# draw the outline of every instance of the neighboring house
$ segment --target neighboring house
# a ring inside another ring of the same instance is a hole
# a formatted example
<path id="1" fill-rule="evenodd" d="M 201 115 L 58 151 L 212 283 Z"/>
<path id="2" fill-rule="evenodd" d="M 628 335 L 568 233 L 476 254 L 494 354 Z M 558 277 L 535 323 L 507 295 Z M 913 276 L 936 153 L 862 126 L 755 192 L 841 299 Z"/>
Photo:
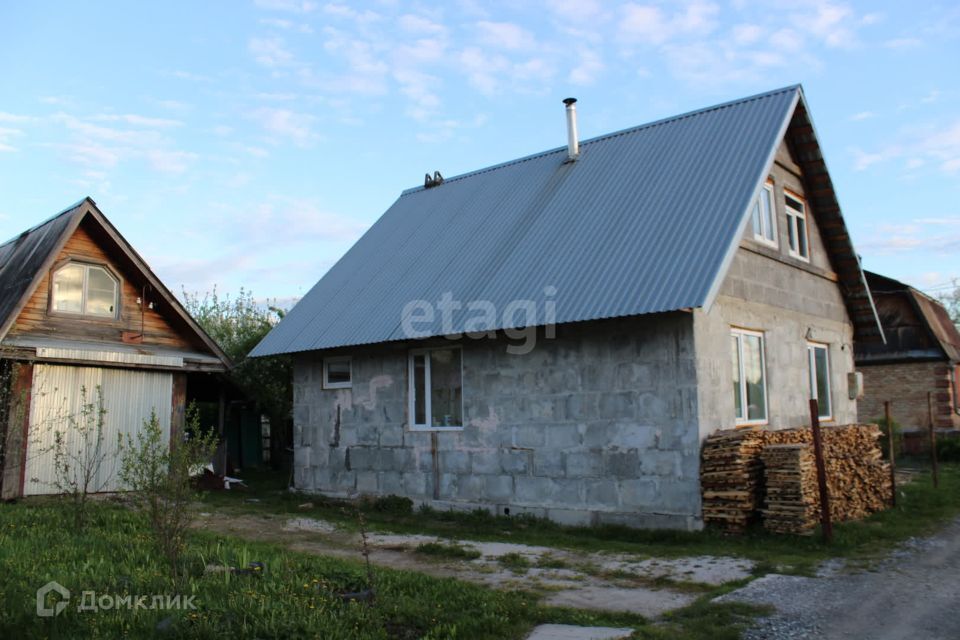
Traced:
<path id="1" fill-rule="evenodd" d="M 69 418 L 79 419 L 83 403 L 96 403 L 98 390 L 103 400 L 106 461 L 94 485 L 108 491 L 117 488 L 117 434 L 136 434 L 153 411 L 169 437 L 184 425 L 185 408 L 190 400 L 219 402 L 222 397 L 222 375 L 229 365 L 227 357 L 203 331 L 90 199 L 86 199 L 0 246 L 0 370 L 6 383 L 0 435 L 3 446 L 2 498 L 55 492 L 53 443 L 56 431 L 64 431 L 67 442 L 78 443 Z"/>
<path id="2" fill-rule="evenodd" d="M 932 409 L 933 424 L 939 428 L 960 428 L 960 334 L 943 306 L 934 299 L 903 283 L 878 274 L 866 272 L 867 278 L 887 340 L 886 344 L 856 343 L 856 364 L 864 376 L 865 394 L 860 406 L 860 414 L 866 420 L 884 416 L 884 401 L 891 401 L 892 417 L 904 427 L 927 429 Z"/>
<path id="3" fill-rule="evenodd" d="M 499 513 L 530 513 L 569 523 L 608 522 L 693 529 L 702 525 L 699 473 L 701 439 L 717 429 L 752 424 L 780 428 L 809 423 L 810 376 L 826 422 L 853 423 L 858 415 L 847 375 L 853 372 L 853 339 L 882 339 L 858 260 L 846 230 L 800 86 L 793 86 L 577 143 L 574 106 L 568 103 L 568 146 L 467 174 L 408 190 L 257 346 L 252 355 L 294 354 L 295 483 L 299 489 L 337 496 L 401 494 L 439 507 L 492 509 Z"/>

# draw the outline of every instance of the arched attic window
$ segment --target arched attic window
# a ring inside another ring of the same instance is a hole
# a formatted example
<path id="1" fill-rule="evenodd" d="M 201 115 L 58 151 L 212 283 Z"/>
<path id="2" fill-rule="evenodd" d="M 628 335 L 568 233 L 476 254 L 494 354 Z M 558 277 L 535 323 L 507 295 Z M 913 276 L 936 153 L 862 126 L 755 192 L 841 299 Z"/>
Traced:
<path id="1" fill-rule="evenodd" d="M 59 267 L 53 274 L 51 308 L 54 312 L 75 314 L 103 318 L 115 318 L 117 314 L 119 282 L 104 266 L 72 262 Z"/>

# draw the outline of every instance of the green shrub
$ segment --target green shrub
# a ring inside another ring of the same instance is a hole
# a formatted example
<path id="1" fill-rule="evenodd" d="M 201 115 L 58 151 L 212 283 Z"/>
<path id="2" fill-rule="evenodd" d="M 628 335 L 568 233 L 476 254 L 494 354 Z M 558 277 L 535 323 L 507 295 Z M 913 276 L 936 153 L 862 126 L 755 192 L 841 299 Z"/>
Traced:
<path id="1" fill-rule="evenodd" d="M 938 460 L 946 462 L 960 462 L 960 437 L 953 436 L 940 439 L 936 443 Z"/>

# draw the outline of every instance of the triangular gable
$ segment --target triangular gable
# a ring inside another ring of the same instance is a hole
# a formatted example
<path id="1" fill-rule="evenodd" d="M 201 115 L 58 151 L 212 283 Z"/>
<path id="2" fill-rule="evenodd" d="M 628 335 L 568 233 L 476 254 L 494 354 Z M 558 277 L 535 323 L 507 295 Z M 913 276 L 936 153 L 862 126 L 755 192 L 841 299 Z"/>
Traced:
<path id="1" fill-rule="evenodd" d="M 885 342 L 883 331 L 865 275 L 842 216 L 839 204 L 806 103 L 802 88 L 798 84 L 794 103 L 783 123 L 780 135 L 769 151 L 767 163 L 756 179 L 753 196 L 741 220 L 737 233 L 731 238 L 723 264 L 717 273 L 704 306 L 709 311 L 724 281 L 750 221 L 752 205 L 770 174 L 781 142 L 786 141 L 792 158 L 800 167 L 805 189 L 805 197 L 809 205 L 832 266 L 838 277 L 838 282 L 858 340 Z"/>
<path id="2" fill-rule="evenodd" d="M 45 280 L 60 254 L 83 225 L 91 224 L 116 251 L 116 255 L 122 259 L 122 266 L 137 273 L 151 288 L 154 295 L 158 297 L 177 324 L 180 332 L 186 332 L 198 345 L 202 345 L 226 366 L 230 366 L 229 358 L 185 310 L 175 296 L 168 290 L 140 256 L 102 213 L 90 198 L 82 201 L 0 247 L 0 341 L 7 337 L 26 306 Z"/>

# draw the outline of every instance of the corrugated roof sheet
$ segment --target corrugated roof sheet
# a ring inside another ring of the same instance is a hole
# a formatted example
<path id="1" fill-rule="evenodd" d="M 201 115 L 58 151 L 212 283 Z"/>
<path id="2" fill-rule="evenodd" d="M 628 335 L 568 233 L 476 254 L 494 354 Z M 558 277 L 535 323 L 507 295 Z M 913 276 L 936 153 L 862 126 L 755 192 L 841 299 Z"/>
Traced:
<path id="1" fill-rule="evenodd" d="M 565 147 L 446 180 L 441 186 L 406 190 L 396 202 L 288 314 L 251 354 L 258 356 L 406 339 L 401 323 L 404 306 L 415 299 L 435 303 L 447 291 L 459 302 L 490 301 L 498 311 L 497 329 L 523 325 L 522 313 L 514 321 L 501 315 L 512 300 L 533 300 L 541 311 L 546 300 L 556 301 L 556 323 L 651 313 L 703 306 L 738 237 L 745 215 L 800 97 L 800 87 L 793 86 L 592 139 L 581 143 L 579 160 L 567 164 Z M 445 328 L 438 313 L 433 323 L 417 322 L 424 335 L 460 333 L 474 312 L 460 311 Z"/>

